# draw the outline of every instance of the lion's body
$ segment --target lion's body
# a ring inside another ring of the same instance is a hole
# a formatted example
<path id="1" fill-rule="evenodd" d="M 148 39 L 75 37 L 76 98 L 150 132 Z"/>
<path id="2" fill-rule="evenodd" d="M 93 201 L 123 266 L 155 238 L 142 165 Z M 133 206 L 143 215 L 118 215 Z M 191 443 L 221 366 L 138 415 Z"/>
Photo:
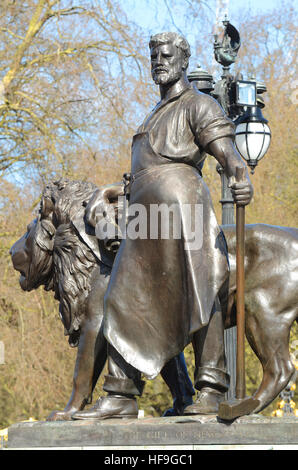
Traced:
<path id="1" fill-rule="evenodd" d="M 89 183 L 82 183 L 65 181 L 49 185 L 44 192 L 39 219 L 29 226 L 27 234 L 17 241 L 11 250 L 14 267 L 21 272 L 20 284 L 24 290 L 32 290 L 43 284 L 47 290 L 53 289 L 60 304 L 60 312 L 66 331 L 70 336 L 70 344 L 79 346 L 74 376 L 74 389 L 68 404 L 63 412 L 55 412 L 50 419 L 69 419 L 73 412 L 84 407 L 90 396 L 106 360 L 106 344 L 101 327 L 103 316 L 103 297 L 108 283 L 111 266 L 103 261 L 94 251 L 72 221 L 79 218 L 84 219 L 84 201 L 88 201 L 96 188 Z M 259 411 L 270 403 L 286 385 L 294 370 L 289 354 L 289 337 L 291 325 L 298 317 L 297 279 L 298 275 L 298 230 L 257 224 L 246 227 L 246 256 L 245 269 L 246 335 L 251 346 L 261 362 L 264 371 L 262 383 L 254 396 L 260 400 Z M 226 291 L 227 308 L 226 313 L 226 328 L 235 324 L 235 251 L 236 243 L 234 226 L 225 226 L 224 230 L 228 244 L 231 270 L 229 287 Z"/>

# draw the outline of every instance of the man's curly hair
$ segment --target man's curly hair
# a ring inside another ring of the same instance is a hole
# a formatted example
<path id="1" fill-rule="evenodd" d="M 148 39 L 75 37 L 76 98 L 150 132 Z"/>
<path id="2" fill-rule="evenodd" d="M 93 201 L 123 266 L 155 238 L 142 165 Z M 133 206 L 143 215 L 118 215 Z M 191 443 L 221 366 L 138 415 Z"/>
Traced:
<path id="1" fill-rule="evenodd" d="M 149 49 L 156 47 L 159 45 L 171 43 L 177 47 L 177 48 L 181 49 L 185 57 L 185 58 L 189 59 L 191 55 L 190 46 L 188 42 L 185 38 L 185 37 L 175 32 L 162 32 L 164 33 L 159 33 L 151 36 L 150 38 L 149 45 Z"/>

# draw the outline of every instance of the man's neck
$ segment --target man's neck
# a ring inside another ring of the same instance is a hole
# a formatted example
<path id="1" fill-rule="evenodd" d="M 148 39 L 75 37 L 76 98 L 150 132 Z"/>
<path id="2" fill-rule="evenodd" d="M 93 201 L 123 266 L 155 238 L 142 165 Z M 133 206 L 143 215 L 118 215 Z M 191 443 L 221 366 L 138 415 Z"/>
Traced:
<path id="1" fill-rule="evenodd" d="M 189 87 L 189 82 L 186 76 L 186 72 L 184 72 L 184 74 L 176 82 L 165 85 L 160 85 L 160 92 L 161 100 L 164 101 L 170 99 L 180 93 L 185 89 Z"/>

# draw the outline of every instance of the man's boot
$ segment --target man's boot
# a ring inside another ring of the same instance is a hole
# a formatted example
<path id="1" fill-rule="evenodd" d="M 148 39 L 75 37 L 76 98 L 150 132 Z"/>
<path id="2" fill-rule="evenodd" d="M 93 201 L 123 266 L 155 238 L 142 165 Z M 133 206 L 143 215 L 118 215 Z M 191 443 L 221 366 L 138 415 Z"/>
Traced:
<path id="1" fill-rule="evenodd" d="M 184 415 L 212 414 L 218 414 L 219 405 L 225 398 L 224 393 L 220 392 L 213 388 L 209 387 L 205 387 L 200 390 L 200 392 L 194 404 L 186 407 L 184 411 Z"/>
<path id="2" fill-rule="evenodd" d="M 195 383 L 195 388 L 200 392 L 194 404 L 185 408 L 184 415 L 203 414 L 218 414 L 219 404 L 225 399 L 225 393 L 229 387 L 229 376 L 226 371 L 226 363 L 224 347 L 224 325 L 221 308 L 219 301 L 216 299 L 213 308 L 210 321 L 208 325 L 195 333 L 193 337 L 193 344 L 195 359 L 195 371 L 194 375 Z"/>
<path id="3" fill-rule="evenodd" d="M 125 362 L 123 358 L 118 354 L 116 350 L 109 345 L 108 348 L 108 367 L 109 373 L 105 378 L 103 389 L 108 392 L 107 396 L 100 397 L 92 408 L 88 410 L 79 411 L 72 415 L 72 419 L 76 419 L 80 420 L 89 419 L 98 420 L 114 418 L 138 418 L 138 407 L 136 397 L 141 395 L 144 387 L 144 382 L 141 380 L 141 373 Z"/>

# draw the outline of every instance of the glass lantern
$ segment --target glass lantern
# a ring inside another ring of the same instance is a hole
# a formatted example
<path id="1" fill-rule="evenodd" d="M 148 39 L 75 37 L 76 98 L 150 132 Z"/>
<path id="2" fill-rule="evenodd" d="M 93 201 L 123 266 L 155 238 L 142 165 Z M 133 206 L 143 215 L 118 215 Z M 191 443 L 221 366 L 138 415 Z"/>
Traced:
<path id="1" fill-rule="evenodd" d="M 241 155 L 247 162 L 251 169 L 251 172 L 254 173 L 254 170 L 259 161 L 266 153 L 269 147 L 271 139 L 271 134 L 268 122 L 263 116 L 261 110 L 258 106 L 251 106 L 253 107 L 248 107 L 244 114 L 235 121 L 236 126 L 235 137 L 235 144 L 237 149 Z"/>

